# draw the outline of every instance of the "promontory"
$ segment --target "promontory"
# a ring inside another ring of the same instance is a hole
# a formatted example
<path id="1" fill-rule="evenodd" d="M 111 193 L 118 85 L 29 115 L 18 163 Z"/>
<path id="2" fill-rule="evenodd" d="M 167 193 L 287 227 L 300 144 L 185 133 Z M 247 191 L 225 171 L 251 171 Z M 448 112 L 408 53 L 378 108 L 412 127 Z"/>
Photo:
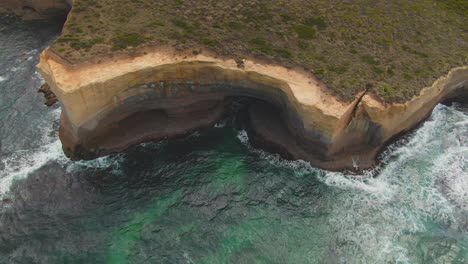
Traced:
<path id="1" fill-rule="evenodd" d="M 72 4 L 64 1 L 41 1 L 40 10 L 49 10 L 43 5 L 62 6 L 67 11 L 68 4 L 72 5 L 61 34 L 55 42 L 42 53 L 38 67 L 50 90 L 62 104 L 60 135 L 65 153 L 72 159 L 89 159 L 126 149 L 138 143 L 185 135 L 195 130 L 215 124 L 231 109 L 230 105 L 242 98 L 248 99 L 247 108 L 248 131 L 253 144 L 295 159 L 303 159 L 318 167 L 333 170 L 369 168 L 376 164 L 379 152 L 396 137 L 413 128 L 428 117 L 438 102 L 468 101 L 468 1 L 458 0 L 352 0 L 348 1 L 304 0 L 74 0 Z M 21 11 L 36 11 L 32 0 Z M 47 12 L 41 12 L 38 17 L 47 16 Z"/>

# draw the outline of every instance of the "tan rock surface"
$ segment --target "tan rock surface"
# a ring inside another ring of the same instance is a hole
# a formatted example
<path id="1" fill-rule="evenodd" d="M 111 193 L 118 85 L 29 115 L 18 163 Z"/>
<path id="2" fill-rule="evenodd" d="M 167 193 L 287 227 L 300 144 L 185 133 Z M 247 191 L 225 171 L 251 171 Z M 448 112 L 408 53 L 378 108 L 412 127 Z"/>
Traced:
<path id="1" fill-rule="evenodd" d="M 436 104 L 454 95 L 467 97 L 468 67 L 457 68 L 435 82 L 433 86 L 423 89 L 421 95 L 403 104 L 383 104 L 368 94 L 360 94 L 353 103 L 345 103 L 338 100 L 328 92 L 324 84 L 309 73 L 297 68 L 287 68 L 250 59 L 245 60 L 243 68 L 239 68 L 234 60 L 221 58 L 206 52 L 196 55 L 167 48 L 156 48 L 137 56 L 119 56 L 81 65 L 68 65 L 48 49 L 42 54 L 39 69 L 52 90 L 63 105 L 61 136 L 65 151 L 73 158 L 89 158 L 124 149 L 139 142 L 183 134 L 200 127 L 211 125 L 219 119 L 223 112 L 223 105 L 231 96 L 244 96 L 257 98 L 277 106 L 281 111 L 281 117 L 289 132 L 289 136 L 269 137 L 274 141 L 281 141 L 282 149 L 294 145 L 296 150 L 290 148 L 290 152 L 303 153 L 291 156 L 308 160 L 318 166 L 333 170 L 350 169 L 357 167 L 353 160 L 360 159 L 359 169 L 372 166 L 380 149 L 394 136 L 413 127 L 429 115 Z M 256 133 L 262 135 L 261 125 Z"/>

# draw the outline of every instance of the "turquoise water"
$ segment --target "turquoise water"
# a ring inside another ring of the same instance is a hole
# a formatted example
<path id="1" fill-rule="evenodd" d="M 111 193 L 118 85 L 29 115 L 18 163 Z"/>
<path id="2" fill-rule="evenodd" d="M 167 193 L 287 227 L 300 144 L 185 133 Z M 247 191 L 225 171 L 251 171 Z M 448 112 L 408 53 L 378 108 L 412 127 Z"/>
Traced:
<path id="1" fill-rule="evenodd" d="M 182 139 L 142 144 L 124 153 L 85 162 L 70 162 L 63 154 L 56 133 L 60 108 L 48 109 L 40 104 L 42 99 L 35 93 L 41 81 L 34 68 L 39 52 L 58 33 L 54 30 L 46 31 L 41 40 L 37 40 L 37 25 L 25 25 L 18 22 L 4 21 L 0 28 L 0 44 L 4 50 L 0 55 L 0 89 L 10 95 L 1 95 L 0 120 L 2 124 L 0 138 L 0 263 L 468 263 L 468 108 L 461 106 L 437 106 L 429 120 L 414 132 L 389 147 L 382 156 L 383 163 L 374 170 L 358 175 L 323 171 L 300 161 L 290 162 L 251 147 L 245 132 L 234 129 L 232 119 L 225 120 L 213 128 L 197 132 Z"/>

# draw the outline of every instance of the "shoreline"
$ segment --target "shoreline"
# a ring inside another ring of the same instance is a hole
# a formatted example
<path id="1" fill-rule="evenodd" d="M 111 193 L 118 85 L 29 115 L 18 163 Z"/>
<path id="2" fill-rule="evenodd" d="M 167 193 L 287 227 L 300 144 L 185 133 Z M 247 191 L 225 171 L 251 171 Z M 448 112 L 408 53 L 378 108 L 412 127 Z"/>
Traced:
<path id="1" fill-rule="evenodd" d="M 453 69 L 446 75 L 441 77 L 430 87 L 422 88 L 421 94 L 404 103 L 385 104 L 366 91 L 361 93 L 351 102 L 343 102 L 329 92 L 325 84 L 304 70 L 260 63 L 254 60 L 244 60 L 241 68 L 234 59 L 223 59 L 204 51 L 196 54 L 161 46 L 151 52 L 147 50 L 140 56 L 113 56 L 94 64 L 68 65 L 56 60 L 54 52 L 48 49 L 42 53 L 38 68 L 54 93 L 63 105 L 61 136 L 67 155 L 80 159 L 76 153 L 86 153 L 86 159 L 127 148 L 136 143 L 184 134 L 180 131 L 191 131 L 198 128 L 197 121 L 177 125 L 177 120 L 191 120 L 197 116 L 209 117 L 213 113 L 201 106 L 208 102 L 226 106 L 227 98 L 241 96 L 255 98 L 280 108 L 285 124 L 291 135 L 280 140 L 282 146 L 288 146 L 288 140 L 298 140 L 297 144 L 301 150 L 291 151 L 305 153 L 300 156 L 318 166 L 332 170 L 350 169 L 355 166 L 354 157 L 361 157 L 363 169 L 373 166 L 377 155 L 386 144 L 396 136 L 408 131 L 427 117 L 438 102 L 450 99 L 457 93 L 468 94 L 468 66 Z M 157 123 L 163 121 L 173 129 L 148 134 L 143 127 L 147 126 L 157 130 Z M 150 110 L 162 111 L 163 116 L 157 121 L 147 117 Z M 112 127 L 135 132 L 120 136 L 112 132 Z M 128 120 L 142 118 L 153 124 L 136 124 Z M 256 134 L 266 136 L 269 131 L 262 131 L 259 125 Z M 105 137 L 114 138 L 115 142 L 100 143 Z M 213 123 L 217 117 L 213 117 L 206 123 Z M 122 147 L 118 140 L 128 142 Z"/>

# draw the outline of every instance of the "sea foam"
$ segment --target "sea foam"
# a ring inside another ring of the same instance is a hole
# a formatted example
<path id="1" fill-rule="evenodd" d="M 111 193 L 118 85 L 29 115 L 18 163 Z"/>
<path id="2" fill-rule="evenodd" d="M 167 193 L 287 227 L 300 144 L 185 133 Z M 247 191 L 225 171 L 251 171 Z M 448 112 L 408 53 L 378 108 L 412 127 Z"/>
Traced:
<path id="1" fill-rule="evenodd" d="M 313 167 L 305 161 L 286 161 L 279 156 L 255 149 L 249 144 L 247 132 L 238 131 L 238 139 L 260 158 L 273 165 L 290 169 L 293 175 L 310 175 L 331 188 L 333 199 L 329 204 L 333 205 L 329 213 L 333 218 L 329 220 L 333 227 L 335 240 L 353 244 L 364 256 L 358 259 L 376 263 L 387 262 L 412 263 L 412 252 L 408 251 L 407 241 L 399 238 L 408 235 L 427 231 L 427 221 L 445 225 L 462 226 L 465 220 L 463 215 L 468 213 L 468 117 L 466 113 L 455 108 L 438 105 L 431 116 L 420 128 L 388 147 L 381 156 L 382 163 L 376 169 L 357 175 L 348 173 L 323 171 Z"/>
<path id="2" fill-rule="evenodd" d="M 16 179 L 20 179 L 26 177 L 29 173 L 33 172 L 44 165 L 48 162 L 53 160 L 64 163 L 68 160 L 63 153 L 61 143 L 58 139 L 54 130 L 53 121 L 59 118 L 61 109 L 57 108 L 48 112 L 45 118 L 48 122 L 46 127 L 39 128 L 42 136 L 39 140 L 42 142 L 42 146 L 38 148 L 32 149 L 19 150 L 0 157 L 0 161 L 2 169 L 0 172 L 0 197 L 6 194 L 9 190 L 12 182 Z"/>

